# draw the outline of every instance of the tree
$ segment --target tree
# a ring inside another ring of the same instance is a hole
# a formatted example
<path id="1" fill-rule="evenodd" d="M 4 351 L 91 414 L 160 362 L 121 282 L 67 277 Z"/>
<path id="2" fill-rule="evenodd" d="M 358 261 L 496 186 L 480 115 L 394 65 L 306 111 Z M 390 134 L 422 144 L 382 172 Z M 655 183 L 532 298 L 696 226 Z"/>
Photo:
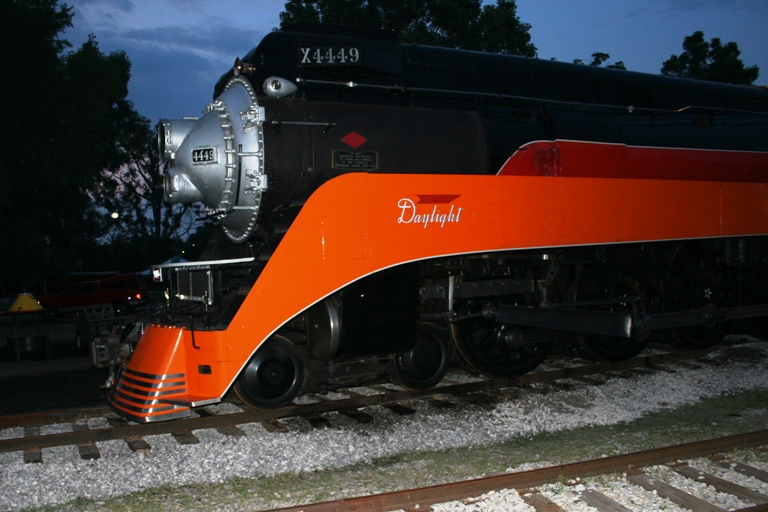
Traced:
<path id="1" fill-rule="evenodd" d="M 719 38 L 713 38 L 708 44 L 704 39 L 704 32 L 696 31 L 691 35 L 684 38 L 683 46 L 684 52 L 679 55 L 673 55 L 664 63 L 660 73 L 667 75 L 726 83 L 746 85 L 753 84 L 759 75 L 759 70 L 757 66 L 746 67 L 739 57 L 741 53 L 736 42 L 728 42 L 724 46 Z"/>
<path id="2" fill-rule="evenodd" d="M 93 189 L 94 209 L 91 213 L 101 227 L 100 235 L 91 241 L 102 246 L 96 250 L 96 254 L 107 254 L 111 261 L 122 263 L 122 269 L 132 264 L 134 271 L 165 260 L 184 249 L 186 239 L 196 225 L 195 219 L 202 214 L 201 205 L 172 204 L 164 200 L 163 185 L 165 165 L 160 159 L 157 149 L 157 132 L 150 127 L 150 121 L 137 113 L 130 102 L 122 101 L 117 104 L 119 114 L 117 143 L 114 148 L 116 154 L 109 165 L 103 170 L 99 184 Z"/>
<path id="3" fill-rule="evenodd" d="M 603 65 L 610 58 L 610 54 L 605 53 L 601 52 L 596 52 L 592 54 L 592 60 L 589 65 L 598 67 Z M 623 61 L 617 61 L 612 64 L 606 65 L 606 67 L 611 69 L 626 70 L 626 68 Z M 584 61 L 581 59 L 575 59 L 573 62 L 576 64 L 584 64 Z"/>
<path id="4" fill-rule="evenodd" d="M 481 0 L 287 0 L 285 9 L 280 15 L 280 24 L 282 29 L 296 22 L 313 22 L 392 30 L 406 43 L 433 45 L 536 57 L 536 49 L 530 38 L 530 25 L 518 20 L 515 0 L 497 0 L 496 5 L 482 6 Z"/>
<path id="5" fill-rule="evenodd" d="M 118 102 L 125 99 L 130 75 L 130 62 L 124 52 L 102 53 L 93 35 L 77 50 L 63 53 L 72 46 L 58 35 L 73 23 L 71 7 L 57 5 L 57 0 L 0 0 L 0 63 L 5 77 L 0 83 L 0 138 L 6 149 L 0 163 L 0 238 L 7 248 L 0 252 L 0 293 L 14 293 L 25 281 L 59 270 L 77 270 L 82 263 L 81 249 L 98 227 L 89 214 L 91 202 L 88 192 L 99 180 L 101 172 L 116 155 L 114 151 Z"/>
<path id="6" fill-rule="evenodd" d="M 475 29 L 481 35 L 479 45 L 475 48 L 466 48 L 490 52 L 518 55 L 529 57 L 536 57 L 537 53 L 536 47 L 531 43 L 530 31 L 531 25 L 527 23 L 522 23 L 517 16 L 516 9 L 516 4 L 514 0 L 497 0 L 497 5 L 485 5 Z"/>

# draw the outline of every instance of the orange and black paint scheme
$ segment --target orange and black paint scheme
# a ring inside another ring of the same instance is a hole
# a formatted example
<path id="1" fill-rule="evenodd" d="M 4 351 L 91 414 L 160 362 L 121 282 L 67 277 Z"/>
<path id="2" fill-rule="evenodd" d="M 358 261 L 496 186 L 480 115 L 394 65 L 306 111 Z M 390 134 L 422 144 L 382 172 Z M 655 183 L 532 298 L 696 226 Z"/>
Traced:
<path id="1" fill-rule="evenodd" d="M 109 400 L 114 411 L 138 422 L 151 422 L 188 416 L 195 407 L 219 402 L 232 389 L 248 406 L 283 406 L 301 394 L 388 380 L 413 389 L 436 385 L 454 361 L 487 376 L 512 376 L 532 370 L 557 344 L 575 345 L 588 356 L 612 361 L 634 356 L 659 332 L 683 346 L 710 346 L 737 328 L 764 335 L 768 313 L 768 92 L 757 88 L 723 85 L 515 57 L 401 44 L 388 34 L 337 27 L 303 25 L 270 34 L 220 80 L 201 120 L 160 121 L 160 146 L 169 166 L 165 191 L 170 201 L 202 201 L 222 225 L 199 262 L 169 265 L 155 270 L 166 288 L 166 308 L 147 323 L 131 357 L 122 361 Z"/>

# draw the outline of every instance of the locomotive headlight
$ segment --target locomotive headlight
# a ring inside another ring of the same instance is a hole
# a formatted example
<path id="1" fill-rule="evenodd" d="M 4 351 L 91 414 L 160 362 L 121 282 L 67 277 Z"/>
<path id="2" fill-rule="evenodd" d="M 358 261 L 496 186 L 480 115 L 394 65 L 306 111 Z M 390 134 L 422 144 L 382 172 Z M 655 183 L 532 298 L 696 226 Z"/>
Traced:
<path id="1" fill-rule="evenodd" d="M 263 90 L 266 95 L 273 98 L 280 98 L 289 96 L 295 93 L 297 89 L 297 86 L 289 80 L 278 77 L 272 76 L 263 81 Z"/>
<path id="2" fill-rule="evenodd" d="M 217 217 L 229 238 L 236 243 L 245 242 L 255 226 L 262 195 L 267 186 L 267 180 L 263 172 L 263 136 L 264 108 L 259 106 L 250 83 L 244 77 L 234 77 L 215 101 L 207 106 L 202 118 L 186 118 L 178 120 L 161 120 L 158 129 L 158 143 L 161 157 L 169 163 L 164 180 L 164 190 L 167 201 L 174 203 L 203 202 L 208 215 Z"/>

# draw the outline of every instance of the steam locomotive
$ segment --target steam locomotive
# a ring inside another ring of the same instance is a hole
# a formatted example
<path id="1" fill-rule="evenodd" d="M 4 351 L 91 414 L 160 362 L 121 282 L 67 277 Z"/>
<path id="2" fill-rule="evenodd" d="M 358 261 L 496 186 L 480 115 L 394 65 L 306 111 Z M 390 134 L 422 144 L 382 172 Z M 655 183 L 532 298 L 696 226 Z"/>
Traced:
<path id="1" fill-rule="evenodd" d="M 737 326 L 765 335 L 768 313 L 768 90 L 733 86 L 511 56 L 402 44 L 390 33 L 320 25 L 300 25 L 271 33 L 222 77 L 201 117 L 159 122 L 159 147 L 166 162 L 165 193 L 169 202 L 202 202 L 220 226 L 200 261 L 164 265 L 152 270 L 166 291 L 163 311 L 141 326 L 138 344 L 105 341 L 94 348 L 100 362 L 119 367 L 109 400 L 116 413 L 142 423 L 189 416 L 195 407 L 219 402 L 231 388 L 251 407 L 281 407 L 305 392 L 320 392 L 385 380 L 416 389 L 437 385 L 453 360 L 480 374 L 495 377 L 520 375 L 536 367 L 556 343 L 576 344 L 590 357 L 614 361 L 637 355 L 658 332 L 685 346 L 710 347 Z"/>

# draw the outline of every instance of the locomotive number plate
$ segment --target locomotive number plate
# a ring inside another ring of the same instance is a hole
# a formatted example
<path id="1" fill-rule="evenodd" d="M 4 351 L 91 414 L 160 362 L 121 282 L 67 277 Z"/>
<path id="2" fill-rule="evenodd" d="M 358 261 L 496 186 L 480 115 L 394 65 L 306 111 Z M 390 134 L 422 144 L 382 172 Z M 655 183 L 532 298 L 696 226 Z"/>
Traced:
<path id="1" fill-rule="evenodd" d="M 362 54 L 359 47 L 299 47 L 299 61 L 301 66 L 353 65 L 360 63 Z"/>
<path id="2" fill-rule="evenodd" d="M 212 146 L 207 148 L 200 148 L 192 150 L 192 159 L 193 163 L 198 164 L 203 164 L 217 161 L 216 150 Z"/>

